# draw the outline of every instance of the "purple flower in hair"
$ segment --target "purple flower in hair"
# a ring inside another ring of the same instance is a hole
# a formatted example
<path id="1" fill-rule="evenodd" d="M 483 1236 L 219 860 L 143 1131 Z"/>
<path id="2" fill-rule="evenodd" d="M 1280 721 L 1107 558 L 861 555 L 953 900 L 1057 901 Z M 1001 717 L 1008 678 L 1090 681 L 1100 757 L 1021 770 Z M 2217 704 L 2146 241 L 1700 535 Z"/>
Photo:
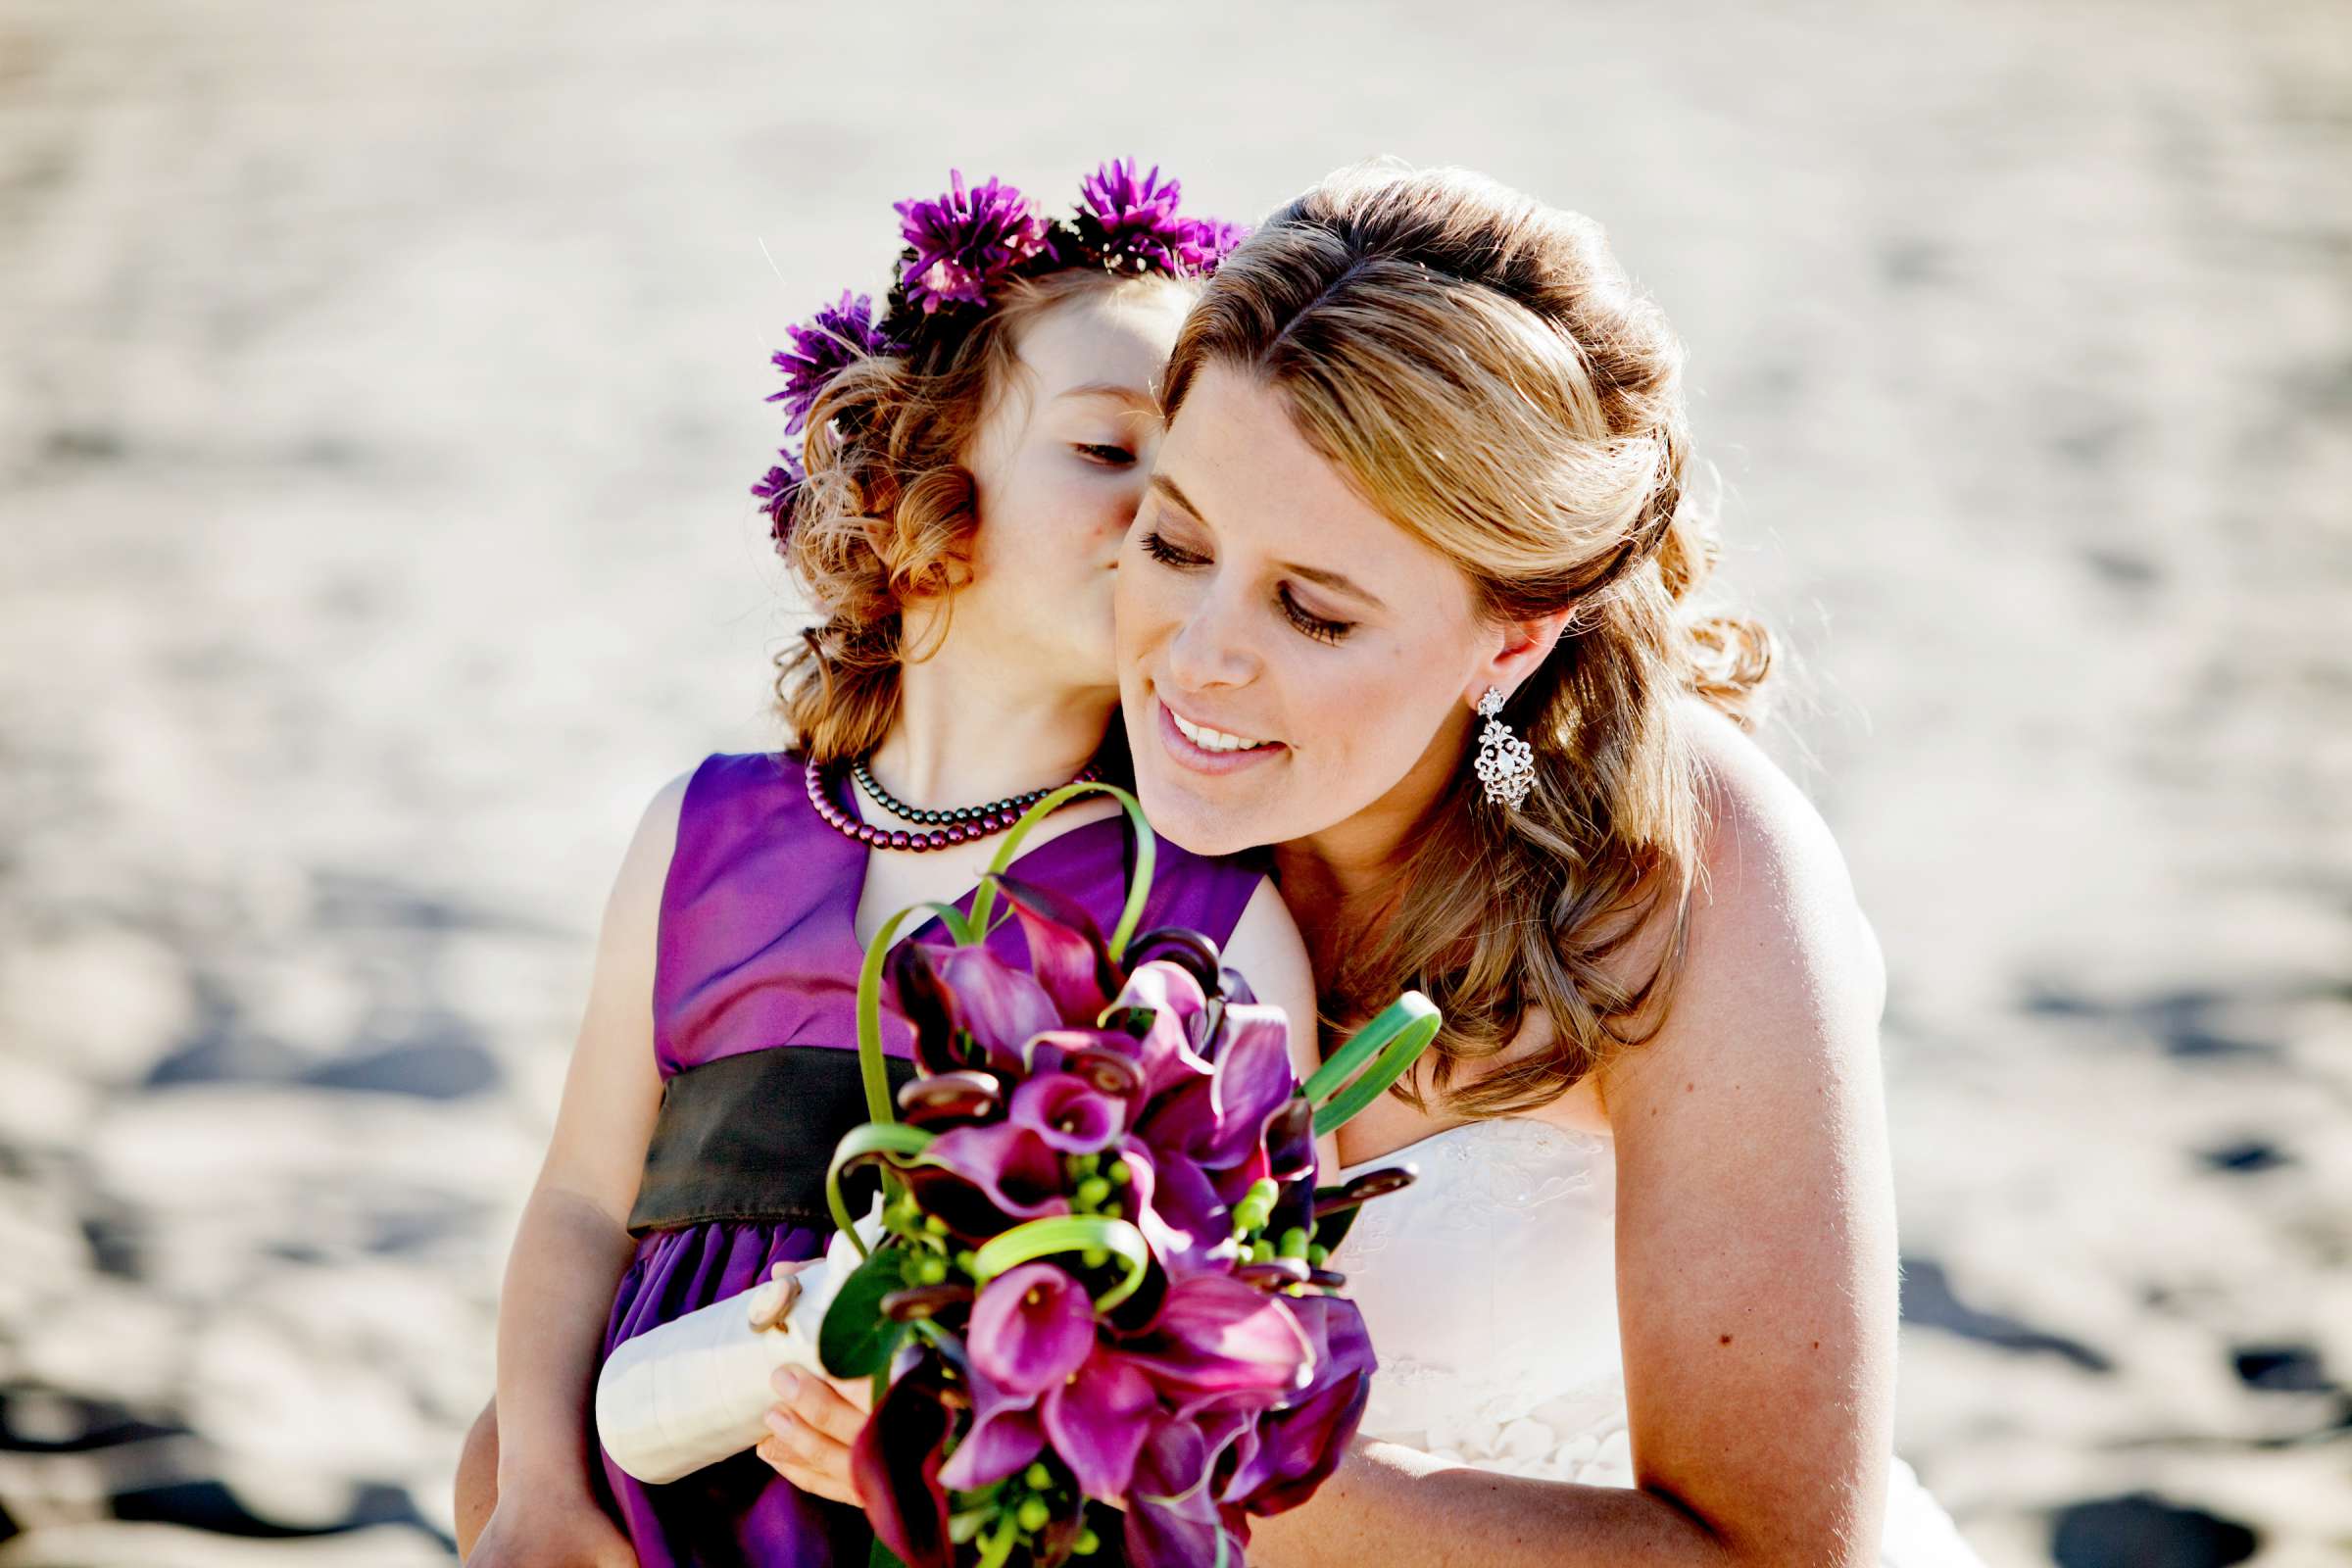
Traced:
<path id="1" fill-rule="evenodd" d="M 825 385 L 844 368 L 860 358 L 897 352 L 897 346 L 873 320 L 871 297 L 844 291 L 838 304 L 820 308 L 808 325 L 788 327 L 792 348 L 771 355 L 772 363 L 786 375 L 786 386 L 763 401 L 785 403 L 787 435 L 804 430 L 810 410 Z"/>
<path id="2" fill-rule="evenodd" d="M 1248 226 L 1214 219 L 1188 220 L 1192 232 L 1179 248 L 1180 259 L 1189 270 L 1204 273 L 1214 271 L 1218 266 L 1252 231 Z"/>
<path id="3" fill-rule="evenodd" d="M 910 253 L 904 262 L 900 280 L 908 302 L 929 316 L 948 303 L 989 304 L 991 289 L 1010 270 L 1046 248 L 1046 227 L 1026 195 L 996 178 L 967 190 L 959 170 L 951 172 L 952 189 L 935 200 L 909 200 L 895 204 Z"/>
<path id="4" fill-rule="evenodd" d="M 771 537 L 780 550 L 789 538 L 795 504 L 807 475 L 797 458 L 788 450 L 780 450 L 777 455 L 781 463 L 769 468 L 763 477 L 751 488 L 751 494 L 762 501 L 771 521 Z"/>
<path id="5" fill-rule="evenodd" d="M 1178 213 L 1182 182 L 1172 177 L 1162 182 L 1157 165 L 1147 173 L 1139 173 L 1135 162 L 1121 159 L 1103 165 L 1081 182 L 1081 220 L 1091 219 L 1101 234 L 1087 236 L 1097 241 L 1106 265 L 1115 270 L 1180 270 L 1184 248 L 1194 242 L 1199 224 Z"/>

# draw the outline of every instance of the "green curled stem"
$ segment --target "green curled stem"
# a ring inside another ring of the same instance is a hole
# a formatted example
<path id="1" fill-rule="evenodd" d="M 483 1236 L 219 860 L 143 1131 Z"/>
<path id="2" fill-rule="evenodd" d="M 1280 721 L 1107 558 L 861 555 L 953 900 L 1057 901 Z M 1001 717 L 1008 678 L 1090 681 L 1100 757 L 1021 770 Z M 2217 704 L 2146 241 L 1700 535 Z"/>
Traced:
<path id="1" fill-rule="evenodd" d="M 1098 1215 L 1057 1215 L 1031 1220 L 1004 1232 L 976 1250 L 970 1271 L 981 1286 L 1018 1264 L 1049 1255 L 1099 1247 L 1118 1256 L 1124 1265 L 1123 1278 L 1096 1300 L 1097 1311 L 1108 1311 L 1124 1301 L 1140 1287 L 1150 1260 L 1149 1249 L 1138 1227 L 1126 1220 Z"/>
<path id="2" fill-rule="evenodd" d="M 881 1153 L 888 1159 L 920 1155 L 937 1135 L 927 1130 L 891 1121 L 862 1123 L 843 1136 L 829 1162 L 825 1180 L 826 1200 L 837 1228 L 849 1235 L 860 1257 L 870 1254 L 868 1247 L 856 1230 L 842 1189 L 842 1176 L 849 1163 L 869 1153 Z"/>
<path id="3" fill-rule="evenodd" d="M 1316 1105 L 1312 1131 L 1318 1136 L 1332 1132 L 1367 1106 L 1408 1069 L 1434 1040 L 1443 1020 L 1438 1008 L 1419 991 L 1404 992 L 1318 1069 L 1301 1088 L 1306 1099 Z M 1349 1077 L 1369 1060 L 1359 1076 Z"/>
<path id="4" fill-rule="evenodd" d="M 869 1121 L 886 1123 L 896 1121 L 882 1047 L 880 1020 L 880 994 L 884 962 L 902 925 L 910 916 L 927 909 L 938 916 L 960 945 L 971 945 L 973 926 L 964 912 L 950 904 L 928 901 L 905 907 L 889 917 L 866 948 L 860 967 L 856 996 L 858 1043 L 861 1080 Z"/>
<path id="5" fill-rule="evenodd" d="M 1101 780 L 1068 784 L 1048 795 L 1027 809 L 1010 830 L 992 860 L 972 901 L 970 923 L 976 940 L 984 940 L 989 930 L 997 893 L 994 879 L 1004 874 L 1017 857 L 1021 843 L 1037 825 L 1064 803 L 1086 793 L 1105 793 L 1117 798 L 1135 827 L 1137 847 L 1136 861 L 1121 918 L 1105 944 L 1111 963 L 1118 964 L 1142 917 L 1152 882 L 1156 841 L 1136 796 L 1121 787 Z"/>

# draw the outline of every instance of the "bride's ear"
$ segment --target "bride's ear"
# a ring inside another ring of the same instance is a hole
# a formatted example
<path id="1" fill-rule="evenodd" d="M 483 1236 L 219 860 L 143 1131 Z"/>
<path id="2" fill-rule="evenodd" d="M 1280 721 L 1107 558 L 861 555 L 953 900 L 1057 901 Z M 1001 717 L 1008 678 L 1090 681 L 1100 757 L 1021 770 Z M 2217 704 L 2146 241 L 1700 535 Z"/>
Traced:
<path id="1" fill-rule="evenodd" d="M 1482 660 L 1463 698 L 1473 709 L 1489 688 L 1498 688 L 1508 698 L 1536 669 L 1552 651 L 1574 617 L 1574 607 L 1566 607 L 1538 617 L 1507 621 L 1492 628 L 1493 643 L 1488 657 Z"/>

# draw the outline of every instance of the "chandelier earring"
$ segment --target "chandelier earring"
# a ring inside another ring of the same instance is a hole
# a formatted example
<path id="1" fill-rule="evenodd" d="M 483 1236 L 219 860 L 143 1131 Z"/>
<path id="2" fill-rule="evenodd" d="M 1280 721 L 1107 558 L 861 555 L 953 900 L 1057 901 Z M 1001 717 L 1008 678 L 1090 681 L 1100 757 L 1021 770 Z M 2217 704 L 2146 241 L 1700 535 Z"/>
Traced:
<path id="1" fill-rule="evenodd" d="M 1476 710 L 1485 718 L 1474 765 L 1488 801 L 1517 810 L 1536 780 L 1532 745 L 1514 735 L 1500 717 L 1503 696 L 1499 689 L 1490 687 L 1481 698 Z"/>

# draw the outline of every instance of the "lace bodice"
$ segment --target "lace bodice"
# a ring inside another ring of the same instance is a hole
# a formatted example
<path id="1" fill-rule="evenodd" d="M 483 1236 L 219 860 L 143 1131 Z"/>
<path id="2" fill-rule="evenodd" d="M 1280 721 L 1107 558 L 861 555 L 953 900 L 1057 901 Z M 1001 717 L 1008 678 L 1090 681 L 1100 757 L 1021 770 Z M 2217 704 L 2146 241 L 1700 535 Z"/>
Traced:
<path id="1" fill-rule="evenodd" d="M 1500 1118 L 1452 1127 L 1381 1157 L 1345 1167 L 1342 1178 L 1382 1166 L 1410 1165 L 1419 1173 L 1413 1186 L 1369 1201 L 1332 1259 L 1363 1312 L 1380 1362 L 1359 1430 L 1459 1463 L 1527 1477 L 1606 1486 L 1635 1485 L 1619 1341 L 1614 1260 L 1616 1179 L 1613 1140 L 1526 1118 Z M 1890 1464 L 1881 1561 L 1885 1568 L 1984 1568 L 1979 1557 L 1898 1456 Z"/>
<path id="2" fill-rule="evenodd" d="M 1448 1458 L 1524 1475 L 1599 1484 L 1631 1485 L 1614 1281 L 1615 1169 L 1611 1140 L 1526 1118 L 1501 1118 L 1447 1129 L 1390 1154 L 1345 1168 L 1343 1177 L 1381 1166 L 1409 1165 L 1419 1173 L 1413 1186 L 1369 1201 L 1333 1258 L 1363 1313 L 1380 1360 L 1361 1431 Z"/>

